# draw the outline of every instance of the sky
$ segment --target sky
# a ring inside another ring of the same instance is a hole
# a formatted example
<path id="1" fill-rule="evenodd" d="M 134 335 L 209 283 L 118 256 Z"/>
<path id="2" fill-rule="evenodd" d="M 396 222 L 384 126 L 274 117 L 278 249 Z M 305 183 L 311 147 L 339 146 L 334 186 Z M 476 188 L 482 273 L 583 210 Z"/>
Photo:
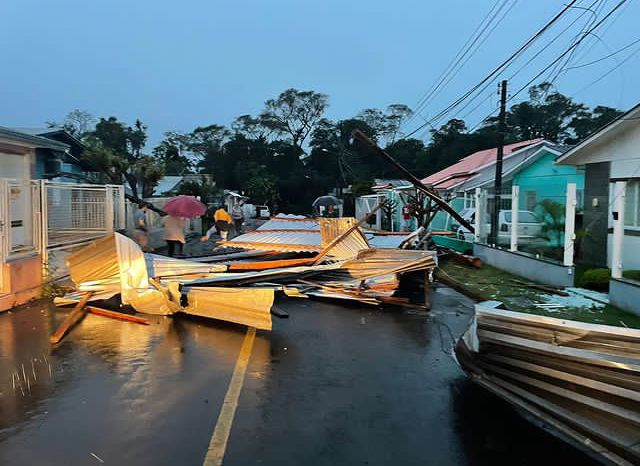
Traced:
<path id="1" fill-rule="evenodd" d="M 3 62 L 0 73 L 0 127 L 38 127 L 51 120 L 60 121 L 72 109 L 82 109 L 100 117 L 115 116 L 131 125 L 139 117 L 149 128 L 148 150 L 169 130 L 189 131 L 199 125 L 230 124 L 237 115 L 259 113 L 264 101 L 291 87 L 329 94 L 330 104 L 326 117 L 337 119 L 352 117 L 363 109 L 403 102 L 414 109 L 488 12 L 499 11 L 478 48 L 449 81 L 405 128 L 407 133 L 435 115 L 490 72 L 563 7 L 562 0 L 398 0 L 390 1 L 352 0 L 184 0 L 180 1 L 146 0 L 3 0 L 0 4 L 0 46 Z M 601 104 L 626 109 L 640 102 L 640 42 L 593 65 L 581 66 L 600 59 L 640 38 L 636 22 L 640 15 L 640 0 L 630 0 L 593 34 L 586 37 L 571 59 L 566 71 L 553 82 L 559 91 L 591 106 Z M 566 49 L 594 14 L 575 7 L 522 58 L 497 79 L 509 78 L 511 104 L 522 100 L 526 93 L 512 95 Z M 471 128 L 497 107 L 496 83 L 492 83 L 467 108 L 454 111 L 434 123 L 436 127 L 450 118 L 464 117 Z M 574 5 L 592 8 L 600 19 L 620 0 L 580 0 Z M 527 65 L 527 61 L 539 50 L 544 51 Z M 416 134 L 427 137 L 426 130 Z"/>

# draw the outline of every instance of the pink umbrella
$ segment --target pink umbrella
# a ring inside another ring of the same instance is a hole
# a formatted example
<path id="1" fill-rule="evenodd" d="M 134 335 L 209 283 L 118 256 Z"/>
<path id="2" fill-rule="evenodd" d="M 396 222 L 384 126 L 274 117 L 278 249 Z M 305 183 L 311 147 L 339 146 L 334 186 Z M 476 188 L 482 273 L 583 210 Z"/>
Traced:
<path id="1" fill-rule="evenodd" d="M 184 195 L 179 195 L 169 200 L 164 206 L 163 210 L 168 214 L 175 217 L 183 217 L 190 218 L 202 216 L 207 211 L 207 206 L 192 196 Z"/>

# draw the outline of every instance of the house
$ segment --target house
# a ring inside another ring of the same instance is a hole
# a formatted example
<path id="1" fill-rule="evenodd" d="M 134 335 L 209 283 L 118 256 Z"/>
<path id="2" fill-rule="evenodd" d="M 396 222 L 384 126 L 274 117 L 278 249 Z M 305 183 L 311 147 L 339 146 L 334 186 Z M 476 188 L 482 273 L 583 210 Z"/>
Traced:
<path id="1" fill-rule="evenodd" d="M 0 171 L 2 178 L 18 179 L 22 180 L 33 179 L 41 179 L 47 171 L 54 171 L 54 166 L 48 162 L 52 160 L 62 160 L 71 148 L 68 144 L 40 136 L 4 127 L 0 127 Z"/>
<path id="2" fill-rule="evenodd" d="M 376 221 L 371 226 L 377 229 L 382 229 L 394 232 L 405 231 L 414 231 L 417 227 L 416 219 L 412 217 L 408 218 L 405 210 L 408 196 L 415 193 L 415 188 L 412 183 L 401 179 L 374 179 L 374 183 L 370 189 L 375 193 L 358 197 L 356 201 L 356 217 L 361 218 L 365 215 L 370 212 L 381 202 L 385 200 L 389 202 L 390 210 L 385 210 L 379 209 L 376 213 Z"/>
<path id="3" fill-rule="evenodd" d="M 618 306 L 640 313 L 640 283 L 625 278 L 625 271 L 640 269 L 640 103 L 609 124 L 603 127 L 559 157 L 556 162 L 560 166 L 585 166 L 585 186 L 583 227 L 584 231 L 581 250 L 581 262 L 598 266 L 609 266 L 612 270 L 612 280 L 610 284 L 610 301 Z"/>
<path id="4" fill-rule="evenodd" d="M 581 207 L 584 187 L 584 173 L 575 167 L 562 167 L 555 165 L 555 159 L 564 151 L 563 147 L 541 139 L 537 139 L 506 145 L 503 163 L 502 201 L 501 209 L 511 209 L 511 200 L 512 186 L 519 186 L 519 210 L 538 211 L 541 201 L 547 199 L 564 205 L 567 183 L 576 183 L 578 203 Z M 475 153 L 463 159 L 459 162 L 423 180 L 427 185 L 435 188 L 443 198 L 448 199 L 453 208 L 460 212 L 468 211 L 475 208 L 475 191 L 479 188 L 492 194 L 495 180 L 495 168 L 497 149 L 493 148 Z M 433 230 L 449 230 L 452 226 L 452 218 L 444 212 L 438 212 L 431 226 Z"/>
<path id="5" fill-rule="evenodd" d="M 43 275 L 53 276 L 64 264 L 64 255 L 72 248 L 118 228 L 124 223 L 124 193 L 121 187 L 113 186 L 80 184 L 75 181 L 83 178 L 83 165 L 73 156 L 73 151 L 82 149 L 80 143 L 68 138 L 67 132 L 50 129 L 40 135 L 40 130 L 17 130 L 0 126 L 0 312 L 25 302 L 40 293 Z M 73 183 L 58 182 L 69 178 L 73 174 Z M 48 179 L 57 181 L 52 184 Z"/>
<path id="6" fill-rule="evenodd" d="M 35 172 L 33 178 L 38 179 L 51 179 L 56 181 L 77 182 L 82 182 L 91 177 L 92 169 L 82 162 L 82 154 L 85 148 L 84 144 L 63 128 L 59 127 L 51 127 L 47 128 L 11 128 L 13 132 L 35 137 L 43 138 L 60 143 L 67 147 L 63 151 L 42 147 L 36 148 L 35 155 Z"/>

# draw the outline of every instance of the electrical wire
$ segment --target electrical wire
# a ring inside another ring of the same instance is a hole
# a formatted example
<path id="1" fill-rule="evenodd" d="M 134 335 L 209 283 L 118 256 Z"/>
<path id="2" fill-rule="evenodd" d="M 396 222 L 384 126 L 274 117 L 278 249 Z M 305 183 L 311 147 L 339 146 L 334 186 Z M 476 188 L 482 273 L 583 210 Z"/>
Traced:
<path id="1" fill-rule="evenodd" d="M 621 52 L 627 49 L 640 42 L 640 38 L 639 38 L 626 45 L 619 49 L 607 55 L 593 61 L 579 65 L 573 66 L 566 69 L 565 71 L 586 67 L 605 60 L 616 55 Z"/>
<path id="2" fill-rule="evenodd" d="M 428 90 L 423 94 L 416 104 L 414 110 L 414 115 L 408 119 L 407 123 L 413 119 L 416 114 L 420 114 L 420 110 L 423 106 L 431 97 L 435 91 L 437 86 L 447 77 L 449 73 L 463 57 L 465 55 L 469 52 L 474 42 L 478 40 L 482 31 L 479 34 L 479 32 L 483 25 L 491 15 L 501 0 L 496 0 L 490 9 L 480 22 L 464 44 L 448 64 Z M 506 4 L 506 0 L 503 0 L 503 5 Z"/>
<path id="3" fill-rule="evenodd" d="M 613 8 L 584 35 L 577 40 L 554 60 L 532 78 L 523 86 L 519 89 L 507 99 L 507 102 L 511 101 L 515 97 L 524 90 L 526 89 L 536 80 L 553 66 L 560 61 L 574 49 L 591 33 L 603 24 L 609 17 L 629 0 L 620 0 Z M 495 110 L 494 110 L 469 131 L 470 132 L 495 113 Z"/>
<path id="4" fill-rule="evenodd" d="M 505 0 L 491 19 L 485 26 L 477 37 L 473 41 L 463 55 L 461 55 L 454 65 L 440 81 L 427 98 L 416 108 L 416 112 L 420 112 L 438 95 L 438 91 L 446 88 L 455 76 L 455 72 L 463 68 L 466 64 L 487 40 L 499 25 L 511 11 L 518 1 L 514 0 L 513 2 L 500 18 L 496 20 L 491 29 L 488 33 L 484 34 L 493 21 L 507 4 L 507 0 Z"/>
<path id="5" fill-rule="evenodd" d="M 489 81 L 495 76 L 502 71 L 527 49 L 554 24 L 578 1 L 572 0 L 559 12 L 521 46 L 477 84 L 431 119 L 431 122 L 442 117 L 462 103 L 464 101 L 479 88 Z M 423 124 L 408 134 L 405 138 L 410 137 L 428 125 Z"/>
<path id="6" fill-rule="evenodd" d="M 510 81 L 516 76 L 552 44 L 558 39 L 588 12 L 592 12 L 591 8 L 598 3 L 602 3 L 603 0 L 596 0 L 585 8 L 580 8 L 585 10 L 578 16 L 566 27 L 561 31 L 551 40 L 534 55 L 522 66 L 511 75 L 508 79 Z M 485 85 L 475 96 L 468 100 L 468 101 L 463 107 L 458 110 L 458 112 L 462 112 L 475 100 L 486 91 L 489 87 L 495 83 L 494 79 Z M 464 120 L 478 108 L 488 99 L 485 98 L 482 102 L 474 107 L 471 111 L 466 113 L 462 118 Z M 579 8 L 578 6 L 573 8 Z"/>

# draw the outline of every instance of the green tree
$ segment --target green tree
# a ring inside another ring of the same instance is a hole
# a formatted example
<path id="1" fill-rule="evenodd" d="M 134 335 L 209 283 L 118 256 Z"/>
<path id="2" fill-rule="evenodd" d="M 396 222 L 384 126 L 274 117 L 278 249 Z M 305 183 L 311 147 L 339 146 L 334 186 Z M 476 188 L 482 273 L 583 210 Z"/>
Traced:
<path id="1" fill-rule="evenodd" d="M 194 163 L 192 159 L 187 155 L 189 150 L 189 140 L 187 135 L 174 131 L 167 131 L 164 138 L 153 150 L 153 155 L 159 162 L 163 164 L 167 175 L 183 175 L 188 173 L 192 173 Z"/>
<path id="2" fill-rule="evenodd" d="M 328 106 L 328 96 L 314 91 L 300 91 L 292 88 L 284 91 L 276 99 L 270 99 L 265 102 L 265 108 L 259 117 L 262 126 L 271 130 L 276 134 L 284 136 L 298 149 L 299 153 L 303 153 L 303 146 L 306 140 L 322 117 L 324 112 Z"/>

